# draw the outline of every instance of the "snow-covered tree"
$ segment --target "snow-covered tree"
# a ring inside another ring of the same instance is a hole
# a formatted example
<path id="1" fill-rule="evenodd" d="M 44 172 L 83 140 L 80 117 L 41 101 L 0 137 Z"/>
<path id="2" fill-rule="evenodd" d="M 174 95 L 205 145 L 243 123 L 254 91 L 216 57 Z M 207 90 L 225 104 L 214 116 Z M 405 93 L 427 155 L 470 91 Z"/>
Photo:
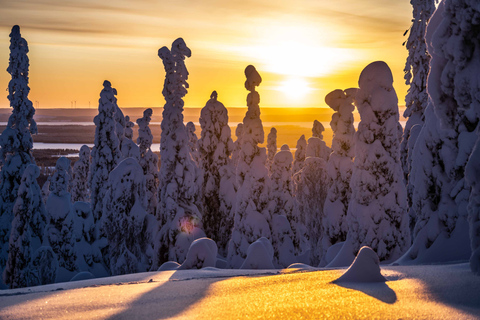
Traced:
<path id="1" fill-rule="evenodd" d="M 140 161 L 140 150 L 138 145 L 132 140 L 133 138 L 133 130 L 134 124 L 131 120 L 130 122 L 130 118 L 127 114 L 127 116 L 125 116 L 125 121 L 124 138 L 121 143 L 121 152 L 124 159 L 129 157 L 133 157 L 134 158 L 138 161 Z"/>
<path id="2" fill-rule="evenodd" d="M 298 218 L 294 210 L 292 170 L 293 157 L 288 145 L 283 145 L 280 151 L 275 155 L 271 165 L 270 176 L 272 183 L 272 188 L 271 193 L 275 206 L 273 212 L 272 235 L 272 240 L 273 246 L 278 248 L 274 258 L 274 264 L 280 267 L 285 268 L 295 262 L 295 254 L 299 252 L 300 242 L 295 236 L 296 227 L 298 222 Z"/>
<path id="3" fill-rule="evenodd" d="M 324 215 L 324 205 L 328 189 L 328 177 L 326 171 L 326 162 L 323 158 L 317 157 L 307 157 L 304 162 L 303 168 L 299 172 L 294 175 L 295 191 L 296 201 L 300 225 L 297 232 L 299 238 L 306 237 L 308 241 L 309 251 L 308 264 L 316 266 L 320 264 L 322 251 L 321 246 L 322 226 L 322 222 Z M 306 229 L 302 229 L 302 225 L 306 227 Z"/>
<path id="4" fill-rule="evenodd" d="M 109 254 L 110 270 L 112 275 L 116 275 L 148 271 L 151 265 L 153 252 L 148 215 L 146 211 L 146 197 L 145 179 L 142 168 L 134 158 L 127 158 L 120 163 L 110 174 L 104 204 L 104 228 L 109 245 Z"/>
<path id="5" fill-rule="evenodd" d="M 8 86 L 8 99 L 13 110 L 8 120 L 7 126 L 0 136 L 0 167 L 2 168 L 0 174 L 0 272 L 5 268 L 8 253 L 10 230 L 14 216 L 13 211 L 14 204 L 16 200 L 23 173 L 26 167 L 30 164 L 35 162 L 30 152 L 33 146 L 31 134 L 37 134 L 37 128 L 36 123 L 33 118 L 35 111 L 31 102 L 28 97 L 30 89 L 28 85 L 29 66 L 28 49 L 27 41 L 20 34 L 20 29 L 17 25 L 12 28 L 10 35 L 10 58 L 7 72 L 12 76 Z"/>
<path id="6" fill-rule="evenodd" d="M 275 155 L 277 152 L 277 132 L 276 128 L 272 127 L 267 137 L 267 168 L 270 173 L 272 163 L 273 163 Z"/>
<path id="7" fill-rule="evenodd" d="M 424 112 L 428 102 L 428 96 L 426 87 L 428 74 L 430 65 L 430 56 L 428 53 L 425 38 L 425 34 L 427 25 L 431 16 L 435 10 L 435 4 L 436 0 L 411 0 L 410 2 L 413 8 L 413 16 L 411 28 L 406 32 L 410 31 L 406 46 L 408 54 L 404 71 L 406 76 L 404 76 L 406 85 L 409 86 L 407 95 L 405 96 L 406 108 L 403 116 L 408 119 L 404 129 L 400 155 L 404 174 L 404 182 L 408 185 L 408 176 L 410 172 L 410 163 L 408 160 L 408 154 L 411 153 L 416 137 L 411 135 L 411 128 L 415 125 L 423 125 L 424 121 Z M 412 194 L 407 190 L 409 205 L 410 207 Z M 411 148 L 409 148 L 409 140 L 413 140 L 410 144 Z"/>
<path id="8" fill-rule="evenodd" d="M 295 154 L 295 157 L 293 165 L 293 174 L 295 174 L 300 171 L 303 167 L 306 156 L 307 141 L 306 140 L 304 135 L 302 135 L 297 142 Z"/>
<path id="9" fill-rule="evenodd" d="M 248 110 L 243 120 L 242 149 L 241 147 L 237 168 L 237 178 L 238 188 L 233 232 L 228 251 L 228 262 L 231 267 L 239 268 L 247 257 L 248 246 L 263 236 L 271 240 L 271 216 L 274 205 L 270 195 L 270 180 L 268 176 L 268 171 L 265 165 L 266 161 L 266 150 L 257 146 L 264 141 L 264 134 L 262 122 L 260 118 L 260 109 L 259 105 L 260 99 L 259 93 L 255 89 L 262 81 L 261 77 L 254 67 L 250 65 L 245 69 L 246 78 L 245 87 L 249 92 L 247 99 Z"/>
<path id="10" fill-rule="evenodd" d="M 478 73 L 480 66 L 480 59 L 477 53 L 480 48 L 478 41 L 479 36 L 478 21 L 479 10 L 476 2 L 460 0 L 441 1 L 427 27 L 426 40 L 431 57 L 430 70 L 427 81 L 427 88 L 430 101 L 425 112 L 425 124 L 420 132 L 413 152 L 410 182 L 413 186 L 413 197 L 412 205 L 417 216 L 414 232 L 415 238 L 412 246 L 402 259 L 401 263 L 430 263 L 448 261 L 456 261 L 469 258 L 471 253 L 470 242 L 468 235 L 467 210 L 470 194 L 470 187 L 466 182 L 465 166 L 472 151 L 477 137 L 476 131 L 479 121 L 479 89 Z"/>
<path id="11" fill-rule="evenodd" d="M 143 117 L 136 120 L 139 127 L 138 132 L 137 145 L 138 143 L 140 154 L 139 163 L 143 170 L 146 182 L 146 186 L 147 212 L 150 214 L 155 215 L 156 207 L 158 203 L 157 198 L 157 192 L 159 183 L 158 176 L 158 156 L 150 149 L 153 141 L 153 136 L 149 127 L 153 111 L 149 108 L 143 112 Z"/>
<path id="12" fill-rule="evenodd" d="M 116 97 L 113 101 L 114 101 L 115 107 L 114 120 L 115 118 L 115 132 L 117 136 L 119 143 L 119 149 L 121 149 L 125 136 L 126 120 L 122 111 L 119 107 L 118 104 Z M 117 91 L 114 87 L 112 89 L 114 96 L 117 96 Z M 119 158 L 122 158 L 121 154 Z"/>
<path id="13" fill-rule="evenodd" d="M 191 52 L 181 37 L 173 42 L 171 51 L 166 46 L 159 49 L 158 55 L 162 59 L 166 74 L 163 91 L 162 92 L 166 101 L 163 112 L 160 156 L 161 160 L 159 194 L 159 202 L 156 212 L 160 225 L 160 229 L 157 235 L 155 252 L 156 258 L 153 268 L 157 268 L 163 263 L 171 260 L 183 263 L 191 243 L 200 234 L 201 222 L 201 214 L 195 203 L 199 192 L 198 188 L 196 166 L 189 155 L 188 140 L 187 132 L 183 123 L 183 108 L 184 104 L 183 97 L 187 94 L 188 82 L 188 72 L 185 65 L 185 57 L 190 57 Z"/>
<path id="14" fill-rule="evenodd" d="M 94 119 L 95 126 L 96 125 L 94 146 L 91 153 L 92 161 L 90 168 L 90 185 L 92 210 L 95 221 L 101 220 L 103 205 L 103 200 L 105 196 L 105 189 L 109 174 L 118 163 L 121 157 L 119 149 L 119 141 L 116 132 L 116 123 L 115 119 L 116 105 L 116 98 L 114 94 L 114 90 L 109 81 L 105 80 L 103 84 L 104 87 L 100 94 L 99 105 L 98 109 L 99 113 Z"/>
<path id="15" fill-rule="evenodd" d="M 50 193 L 50 176 L 48 176 L 46 181 L 44 183 L 41 190 L 42 199 L 45 205 Z"/>
<path id="16" fill-rule="evenodd" d="M 318 157 L 328 161 L 331 152 L 331 148 L 329 148 L 323 140 L 323 134 L 322 134 L 325 130 L 322 124 L 315 119 L 312 131 L 312 137 L 308 140 L 306 149 L 305 154 L 306 157 Z"/>
<path id="17" fill-rule="evenodd" d="M 323 141 L 323 133 L 325 130 L 324 126 L 317 120 L 314 120 L 313 126 L 312 129 L 312 137 L 316 137 L 322 139 Z"/>
<path id="18" fill-rule="evenodd" d="M 480 132 L 478 127 L 477 132 L 479 135 L 475 146 L 470 157 L 465 170 L 467 182 L 472 188 L 470 196 L 468 209 L 469 213 L 470 233 L 472 256 L 471 254 L 470 262 L 471 270 L 476 274 L 480 275 Z M 480 109 L 477 109 L 477 114 L 479 113 Z"/>
<path id="19" fill-rule="evenodd" d="M 188 144 L 190 152 L 191 157 L 195 164 L 198 164 L 199 160 L 198 143 L 198 138 L 196 134 L 195 135 L 196 128 L 194 123 L 190 121 L 190 122 L 187 123 L 186 128 L 188 139 Z"/>
<path id="20" fill-rule="evenodd" d="M 203 201 L 202 205 L 203 213 L 203 225 L 206 236 L 212 239 L 216 242 L 221 255 L 225 255 L 233 224 L 233 209 L 235 202 L 235 178 L 234 169 L 230 160 L 230 156 L 233 150 L 233 142 L 231 138 L 231 131 L 228 125 L 228 112 L 222 103 L 217 100 L 217 93 L 214 91 L 201 112 L 200 118 L 201 136 L 198 141 L 199 165 L 203 173 Z"/>
<path id="21" fill-rule="evenodd" d="M 35 269 L 32 263 L 33 254 L 41 245 L 43 236 L 43 232 L 47 218 L 45 208 L 41 196 L 41 190 L 36 180 L 40 172 L 38 167 L 31 163 L 24 171 L 21 183 L 18 189 L 18 196 L 13 209 L 14 215 L 10 237 L 8 258 L 6 267 L 4 271 L 4 282 L 12 288 L 31 286 L 40 284 L 39 278 L 37 280 Z"/>
<path id="22" fill-rule="evenodd" d="M 90 170 L 90 149 L 87 145 L 83 145 L 80 149 L 79 154 L 79 159 L 75 163 L 73 167 L 73 180 L 71 192 L 72 198 L 72 202 L 82 201 L 83 202 L 89 202 L 90 198 L 90 192 L 89 188 L 88 181 Z"/>
<path id="23" fill-rule="evenodd" d="M 67 278 L 58 279 L 68 281 L 71 277 L 71 272 L 77 271 L 76 255 L 74 231 L 74 219 L 71 201 L 71 195 L 68 191 L 68 186 L 70 178 L 68 172 L 70 165 L 70 160 L 65 157 L 60 157 L 57 161 L 55 168 L 55 172 L 51 178 L 50 189 L 51 192 L 47 200 L 46 205 L 47 215 L 49 220 L 45 231 L 44 245 L 49 245 L 53 250 L 57 256 L 59 267 L 66 270 L 65 275 Z"/>
<path id="24" fill-rule="evenodd" d="M 243 125 L 243 123 L 239 123 L 236 128 L 235 133 L 235 134 L 237 138 L 235 142 L 234 143 L 234 149 L 232 153 L 232 162 L 234 167 L 236 168 L 239 160 L 240 152 L 242 145 Z"/>
<path id="25" fill-rule="evenodd" d="M 350 264 L 361 247 L 366 245 L 372 248 L 378 255 L 381 261 L 397 259 L 407 250 L 410 243 L 409 221 L 407 211 L 406 191 L 404 183 L 399 151 L 401 132 L 399 122 L 398 99 L 393 86 L 393 76 L 390 69 L 384 61 L 377 61 L 368 65 L 362 72 L 359 78 L 359 89 L 356 94 L 355 101 L 361 118 L 355 138 L 355 157 L 351 183 L 352 194 L 347 213 L 349 228 L 346 242 L 333 262 L 342 256 Z"/>
<path id="26" fill-rule="evenodd" d="M 330 179 L 328 193 L 325 200 L 324 211 L 322 239 L 322 257 L 325 257 L 326 250 L 332 245 L 336 243 L 345 241 L 348 230 L 347 215 L 348 206 L 351 196 L 350 182 L 353 169 L 354 145 L 354 136 L 355 132 L 353 112 L 355 108 L 353 104 L 357 88 L 352 88 L 344 91 L 338 89 L 331 92 L 326 96 L 325 100 L 328 106 L 334 110 L 330 124 L 333 131 L 332 151 L 327 163 L 327 173 Z"/>

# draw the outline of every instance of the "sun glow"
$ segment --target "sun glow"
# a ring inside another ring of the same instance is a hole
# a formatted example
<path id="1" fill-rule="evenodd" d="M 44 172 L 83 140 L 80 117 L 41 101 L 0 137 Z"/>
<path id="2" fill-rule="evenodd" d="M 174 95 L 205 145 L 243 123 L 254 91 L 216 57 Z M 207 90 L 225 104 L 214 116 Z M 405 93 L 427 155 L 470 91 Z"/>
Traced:
<path id="1" fill-rule="evenodd" d="M 309 84 L 304 78 L 298 77 L 290 77 L 285 80 L 277 87 L 275 87 L 275 90 L 282 92 L 288 99 L 293 100 L 297 100 L 302 99 L 312 91 L 315 90 L 309 86 Z"/>

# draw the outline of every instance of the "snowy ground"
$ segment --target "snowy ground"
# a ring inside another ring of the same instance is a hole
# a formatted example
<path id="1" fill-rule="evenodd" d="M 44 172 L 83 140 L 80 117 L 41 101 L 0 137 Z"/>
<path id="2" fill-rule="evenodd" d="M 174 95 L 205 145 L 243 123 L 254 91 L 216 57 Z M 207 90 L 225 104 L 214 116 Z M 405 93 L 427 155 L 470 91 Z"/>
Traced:
<path id="1" fill-rule="evenodd" d="M 244 318 L 301 319 L 305 318 L 410 319 L 480 319 L 480 278 L 472 274 L 467 263 L 435 266 L 382 267 L 382 273 L 387 279 L 387 283 L 331 283 L 343 273 L 345 269 L 310 272 L 303 272 L 297 269 L 252 271 L 214 269 L 153 272 L 58 284 L 22 289 L 0 291 L 0 319 L 154 319 L 181 318 L 187 319 Z"/>

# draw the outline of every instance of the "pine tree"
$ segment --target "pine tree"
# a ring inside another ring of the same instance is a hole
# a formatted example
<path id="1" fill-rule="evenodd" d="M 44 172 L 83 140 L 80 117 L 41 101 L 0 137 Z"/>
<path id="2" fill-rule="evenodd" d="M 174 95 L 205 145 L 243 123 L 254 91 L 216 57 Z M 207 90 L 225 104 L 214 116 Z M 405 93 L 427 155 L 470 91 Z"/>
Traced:
<path id="1" fill-rule="evenodd" d="M 105 80 L 103 84 L 104 87 L 100 94 L 99 105 L 99 114 L 93 119 L 96 126 L 95 135 L 95 144 L 91 152 L 92 160 L 90 168 L 90 185 L 92 210 L 95 221 L 99 221 L 102 216 L 103 200 L 105 196 L 105 187 L 108 180 L 108 175 L 118 163 L 121 157 L 119 150 L 119 141 L 116 132 L 115 111 L 116 113 L 116 98 L 110 82 Z"/>
<path id="2" fill-rule="evenodd" d="M 362 72 L 359 79 L 359 89 L 355 98 L 355 102 L 361 117 L 361 121 L 356 134 L 354 166 L 350 185 L 352 189 L 352 195 L 347 214 L 349 229 L 346 242 L 334 261 L 343 256 L 345 261 L 351 262 L 362 246 L 370 246 L 377 254 L 381 261 L 397 259 L 407 250 L 410 243 L 405 186 L 402 180 L 403 175 L 399 155 L 399 145 L 402 131 L 399 122 L 398 99 L 393 86 L 393 77 L 390 69 L 386 63 L 381 61 L 377 61 L 368 65 Z"/>
<path id="3" fill-rule="evenodd" d="M 138 145 L 132 140 L 133 138 L 133 130 L 134 124 L 131 120 L 130 122 L 130 118 L 127 114 L 127 116 L 125 116 L 125 121 L 124 138 L 121 144 L 121 152 L 124 160 L 125 159 L 131 157 L 135 158 L 138 161 L 140 161 L 140 150 Z"/>
<path id="4" fill-rule="evenodd" d="M 53 250 L 57 256 L 60 268 L 73 272 L 78 270 L 75 243 L 75 239 L 73 230 L 74 226 L 74 219 L 71 201 L 71 195 L 68 191 L 68 185 L 71 178 L 68 173 L 70 165 L 70 160 L 65 157 L 60 157 L 57 161 L 55 168 L 56 170 L 51 179 L 50 188 L 51 192 L 46 203 L 46 208 L 49 220 L 45 232 L 45 239 L 44 243 L 49 245 Z M 70 279 L 61 279 L 65 281 Z"/>
<path id="5" fill-rule="evenodd" d="M 420 132 L 413 153 L 410 180 L 413 187 L 412 206 L 417 215 L 417 219 L 414 230 L 415 236 L 414 243 L 399 263 L 431 263 L 467 259 L 471 256 L 470 241 L 468 234 L 468 206 L 471 190 L 466 181 L 465 167 L 474 147 L 477 136 L 476 130 L 479 122 L 478 79 L 477 73 L 480 63 L 477 53 L 480 46 L 474 39 L 478 39 L 479 35 L 477 17 L 479 13 L 476 2 L 460 0 L 441 1 L 427 27 L 426 41 L 428 45 L 428 51 L 431 56 L 431 66 L 427 81 L 427 87 L 430 100 L 425 113 L 425 123 Z M 456 248 L 448 251 L 444 248 Z"/>
<path id="6" fill-rule="evenodd" d="M 296 226 L 298 222 L 298 218 L 295 213 L 294 208 L 292 169 L 293 157 L 288 145 L 283 145 L 278 153 L 276 153 L 271 165 L 270 177 L 272 181 L 272 188 L 271 193 L 275 206 L 273 212 L 272 235 L 272 246 L 278 248 L 274 257 L 274 264 L 278 267 L 285 268 L 296 261 L 294 256 L 299 252 L 300 242 L 295 236 Z"/>
<path id="7" fill-rule="evenodd" d="M 146 196 L 145 179 L 142 168 L 134 158 L 127 158 L 120 163 L 110 174 L 104 204 L 104 209 L 105 215 L 104 224 L 104 228 L 109 245 L 110 269 L 112 275 L 116 275 L 147 271 L 151 267 L 150 262 L 152 257 L 148 257 L 147 253 L 152 253 L 151 245 L 152 241 L 148 226 L 148 219 L 146 209 Z"/>
<path id="8" fill-rule="evenodd" d="M 46 221 L 46 211 L 41 196 L 41 190 L 36 180 L 40 172 L 38 167 L 31 163 L 24 171 L 21 183 L 18 189 L 18 196 L 13 209 L 14 213 L 14 218 L 10 235 L 9 252 L 7 263 L 4 273 L 4 280 L 12 289 L 16 288 L 36 285 L 41 284 L 40 279 L 37 278 L 35 269 L 32 263 L 32 256 L 42 243 L 43 231 Z"/>
<path id="9" fill-rule="evenodd" d="M 325 98 L 326 104 L 336 112 L 332 116 L 330 124 L 333 131 L 332 152 L 328 160 L 326 169 L 330 180 L 328 192 L 324 207 L 324 213 L 322 239 L 322 257 L 325 258 L 325 253 L 330 246 L 336 243 L 345 241 L 348 230 L 347 215 L 348 206 L 351 196 L 350 182 L 353 169 L 354 145 L 354 136 L 355 132 L 354 123 L 353 112 L 355 108 L 353 104 L 357 90 L 356 88 L 344 90 L 335 90 L 329 93 Z M 327 264 L 326 259 L 322 263 Z"/>
<path id="10" fill-rule="evenodd" d="M 149 125 L 153 111 L 149 108 L 143 112 L 143 117 L 136 120 L 139 127 L 138 132 L 137 145 L 138 143 L 140 154 L 139 163 L 143 170 L 144 176 L 145 174 L 146 186 L 147 212 L 150 214 L 155 215 L 156 207 L 158 203 L 157 198 L 157 192 L 159 183 L 158 176 L 158 157 L 151 149 L 153 138 Z"/>
<path id="11" fill-rule="evenodd" d="M 293 165 L 293 173 L 294 175 L 300 171 L 303 167 L 305 161 L 306 155 L 307 142 L 304 135 L 302 135 L 298 141 L 296 146 L 295 157 Z"/>
<path id="12" fill-rule="evenodd" d="M 163 62 L 166 74 L 163 92 L 166 102 L 163 113 L 160 156 L 161 160 L 159 194 L 159 203 L 156 211 L 160 226 L 155 243 L 156 260 L 153 267 L 157 267 L 163 263 L 171 260 L 182 263 L 186 256 L 189 246 L 199 232 L 202 217 L 200 212 L 195 204 L 199 193 L 197 181 L 197 174 L 195 165 L 189 156 L 188 137 L 183 121 L 183 109 L 184 103 L 183 98 L 187 92 L 188 85 L 187 81 L 188 75 L 184 60 L 191 55 L 191 51 L 186 45 L 183 39 L 179 38 L 173 42 L 171 51 L 165 47 L 160 48 L 158 53 Z"/>
<path id="13" fill-rule="evenodd" d="M 260 84 L 262 80 L 255 68 L 250 65 L 245 70 L 246 79 L 245 88 L 250 91 L 247 97 L 248 110 L 243 121 L 242 147 L 240 153 L 237 168 L 237 179 L 238 187 L 234 225 L 232 233 L 232 239 L 229 244 L 228 253 L 228 262 L 231 267 L 238 268 L 242 265 L 247 255 L 248 246 L 260 238 L 265 237 L 271 240 L 271 214 L 274 204 L 270 197 L 270 181 L 266 166 L 266 150 L 257 145 L 264 142 L 264 134 L 262 122 L 260 118 L 260 110 L 259 106 L 260 98 L 259 94 L 254 88 Z"/>
<path id="14" fill-rule="evenodd" d="M 7 72 L 12 76 L 8 86 L 8 99 L 13 110 L 8 120 L 7 126 L 0 136 L 0 167 L 2 168 L 0 174 L 0 271 L 4 269 L 7 260 L 10 234 L 13 218 L 13 209 L 17 196 L 23 173 L 26 167 L 30 164 L 35 162 L 30 152 L 33 146 L 31 134 L 37 134 L 37 128 L 36 123 L 33 118 L 35 111 L 31 101 L 27 98 L 30 90 L 28 85 L 29 75 L 29 59 L 27 55 L 29 51 L 27 41 L 21 37 L 19 26 L 15 25 L 10 34 L 10 58 Z"/>
<path id="15" fill-rule="evenodd" d="M 277 152 L 277 132 L 276 128 L 272 127 L 267 137 L 267 168 L 270 173 L 271 169 L 271 166 L 274 160 L 275 155 Z"/>
<path id="16" fill-rule="evenodd" d="M 406 45 L 408 52 L 405 68 L 405 83 L 409 88 L 405 99 L 406 103 L 406 108 L 403 116 L 408 119 L 404 129 L 400 155 L 404 176 L 404 182 L 407 186 L 407 196 L 409 208 L 410 222 L 410 227 L 412 232 L 415 224 L 416 215 L 412 208 L 413 187 L 409 185 L 409 176 L 411 169 L 411 157 L 418 133 L 425 120 L 425 111 L 428 101 L 428 96 L 426 87 L 428 74 L 430 65 L 430 56 L 428 52 L 425 37 L 426 27 L 435 9 L 435 0 L 411 0 L 410 2 L 413 8 L 413 17 L 409 35 Z M 419 126 L 416 130 L 411 130 L 416 125 Z"/>
<path id="17" fill-rule="evenodd" d="M 234 207 L 236 190 L 234 169 L 231 163 L 230 156 L 233 150 L 233 142 L 231 138 L 231 131 L 228 125 L 228 112 L 222 103 L 217 100 L 217 93 L 214 91 L 201 112 L 200 118 L 201 136 L 198 141 L 199 165 L 203 173 L 203 201 L 202 205 L 203 211 L 203 225 L 206 236 L 214 240 L 217 244 L 220 255 L 225 255 L 233 224 Z"/>
<path id="18" fill-rule="evenodd" d="M 79 155 L 79 159 L 75 163 L 73 169 L 73 179 L 71 194 L 73 203 L 79 201 L 85 202 L 89 202 L 90 198 L 90 192 L 88 183 L 90 171 L 90 148 L 84 144 L 80 149 Z"/>
<path id="19" fill-rule="evenodd" d="M 195 133 L 196 129 L 194 123 L 190 121 L 190 122 L 187 123 L 186 128 L 188 139 L 188 144 L 190 152 L 191 157 L 195 164 L 198 165 L 199 161 L 198 142 L 198 138 L 196 134 Z"/>

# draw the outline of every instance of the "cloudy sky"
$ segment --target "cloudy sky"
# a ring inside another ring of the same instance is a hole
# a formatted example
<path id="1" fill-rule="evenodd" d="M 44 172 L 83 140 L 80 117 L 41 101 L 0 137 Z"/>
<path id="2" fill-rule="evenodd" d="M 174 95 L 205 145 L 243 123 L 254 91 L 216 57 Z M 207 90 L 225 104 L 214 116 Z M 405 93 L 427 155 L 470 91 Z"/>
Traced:
<path id="1" fill-rule="evenodd" d="M 10 75 L 5 71 L 8 65 L 10 29 L 14 24 L 20 25 L 22 35 L 29 43 L 31 101 L 38 101 L 40 108 L 71 107 L 74 100 L 77 107 L 97 107 L 103 80 L 110 80 L 117 89 L 119 107 L 161 107 L 165 103 L 161 94 L 164 75 L 163 65 L 157 54 L 159 47 L 169 46 L 177 37 L 182 37 L 192 51 L 192 57 L 185 60 L 190 74 L 190 89 L 185 101 L 187 107 L 203 107 L 214 89 L 218 92 L 220 100 L 228 107 L 245 106 L 244 68 L 252 63 L 264 79 L 258 90 L 264 107 L 325 107 L 324 98 L 329 91 L 356 86 L 360 72 L 369 62 L 383 59 L 392 69 L 400 104 L 404 104 L 406 89 L 403 78 L 403 70 L 407 53 L 402 44 L 407 38 L 402 35 L 411 23 L 411 8 L 408 0 L 297 0 L 174 0 L 116 0 L 100 4 L 95 0 L 0 0 L 0 86 L 7 88 Z M 6 91 L 0 98 L 0 107 L 9 107 Z"/>

